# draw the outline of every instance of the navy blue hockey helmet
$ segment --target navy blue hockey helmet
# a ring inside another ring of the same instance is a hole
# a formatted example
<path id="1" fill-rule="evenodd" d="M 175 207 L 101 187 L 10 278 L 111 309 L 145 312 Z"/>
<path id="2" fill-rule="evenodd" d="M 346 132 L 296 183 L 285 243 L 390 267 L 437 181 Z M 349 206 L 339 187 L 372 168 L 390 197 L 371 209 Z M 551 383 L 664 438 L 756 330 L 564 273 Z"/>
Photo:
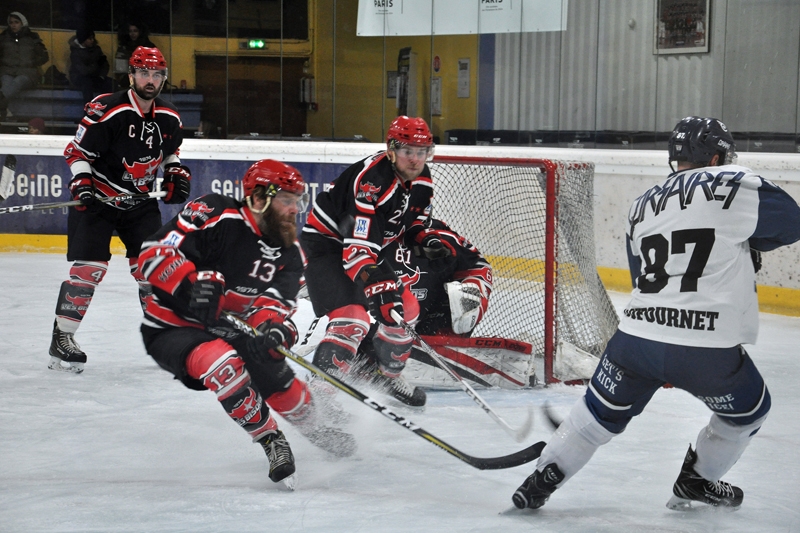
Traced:
<path id="1" fill-rule="evenodd" d="M 670 167 L 673 161 L 681 161 L 703 165 L 709 163 L 715 154 L 719 154 L 721 164 L 730 164 L 736 156 L 734 139 L 723 122 L 717 119 L 691 116 L 683 119 L 676 125 L 670 137 L 668 147 Z"/>

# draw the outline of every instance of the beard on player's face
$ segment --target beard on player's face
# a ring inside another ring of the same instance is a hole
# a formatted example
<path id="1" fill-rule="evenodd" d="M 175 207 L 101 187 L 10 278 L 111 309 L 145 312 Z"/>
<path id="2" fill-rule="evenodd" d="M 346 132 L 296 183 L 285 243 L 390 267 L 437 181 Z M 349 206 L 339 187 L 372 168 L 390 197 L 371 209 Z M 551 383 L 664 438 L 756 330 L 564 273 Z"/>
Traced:
<path id="1" fill-rule="evenodd" d="M 275 243 L 279 243 L 284 247 L 289 247 L 293 245 L 297 237 L 296 215 L 287 213 L 281 215 L 271 204 L 259 221 L 259 228 L 269 239 Z"/>

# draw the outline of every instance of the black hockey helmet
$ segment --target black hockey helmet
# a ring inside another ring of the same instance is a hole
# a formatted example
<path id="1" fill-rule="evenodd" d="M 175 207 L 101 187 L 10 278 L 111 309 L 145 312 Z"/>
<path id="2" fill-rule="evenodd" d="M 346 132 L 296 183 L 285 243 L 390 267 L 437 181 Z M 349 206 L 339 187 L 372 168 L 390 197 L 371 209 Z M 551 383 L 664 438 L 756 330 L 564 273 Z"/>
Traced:
<path id="1" fill-rule="evenodd" d="M 719 154 L 721 164 L 730 164 L 736 156 L 734 140 L 724 123 L 717 119 L 691 116 L 683 119 L 676 125 L 670 137 L 668 147 L 670 167 L 673 161 L 682 161 L 703 165 L 709 163 L 715 154 Z"/>

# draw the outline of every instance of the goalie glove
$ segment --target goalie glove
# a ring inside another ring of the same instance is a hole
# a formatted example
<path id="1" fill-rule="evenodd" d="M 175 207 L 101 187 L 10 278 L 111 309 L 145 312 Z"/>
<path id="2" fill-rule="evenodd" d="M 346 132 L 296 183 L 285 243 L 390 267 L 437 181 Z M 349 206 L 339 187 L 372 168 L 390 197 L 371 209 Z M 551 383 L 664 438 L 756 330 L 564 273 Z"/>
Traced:
<path id="1" fill-rule="evenodd" d="M 426 257 L 429 261 L 428 265 L 432 271 L 439 273 L 445 272 L 454 266 L 456 262 L 456 251 L 454 247 L 445 240 L 440 238 L 438 234 L 432 230 L 426 230 L 419 239 L 419 244 L 414 246 L 414 252 L 417 257 Z"/>
<path id="2" fill-rule="evenodd" d="M 482 318 L 488 306 L 488 299 L 477 282 L 466 280 L 462 282 L 456 281 L 446 283 L 445 285 L 450 305 L 452 330 L 456 334 L 469 334 L 477 325 Z"/>

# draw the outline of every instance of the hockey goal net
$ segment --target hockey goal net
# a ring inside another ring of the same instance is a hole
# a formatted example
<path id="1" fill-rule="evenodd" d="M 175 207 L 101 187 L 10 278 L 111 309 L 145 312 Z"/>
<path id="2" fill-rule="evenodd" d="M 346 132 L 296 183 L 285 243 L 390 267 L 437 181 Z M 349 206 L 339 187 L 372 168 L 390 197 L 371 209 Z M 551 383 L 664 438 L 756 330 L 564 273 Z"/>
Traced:
<path id="1" fill-rule="evenodd" d="M 433 216 L 440 218 L 478 247 L 493 267 L 494 285 L 487 314 L 473 333 L 473 337 L 502 337 L 524 341 L 533 345 L 532 371 L 543 377 L 546 383 L 588 378 L 617 326 L 618 318 L 596 269 L 593 210 L 593 164 L 552 160 L 437 156 L 430 165 L 434 184 Z"/>

